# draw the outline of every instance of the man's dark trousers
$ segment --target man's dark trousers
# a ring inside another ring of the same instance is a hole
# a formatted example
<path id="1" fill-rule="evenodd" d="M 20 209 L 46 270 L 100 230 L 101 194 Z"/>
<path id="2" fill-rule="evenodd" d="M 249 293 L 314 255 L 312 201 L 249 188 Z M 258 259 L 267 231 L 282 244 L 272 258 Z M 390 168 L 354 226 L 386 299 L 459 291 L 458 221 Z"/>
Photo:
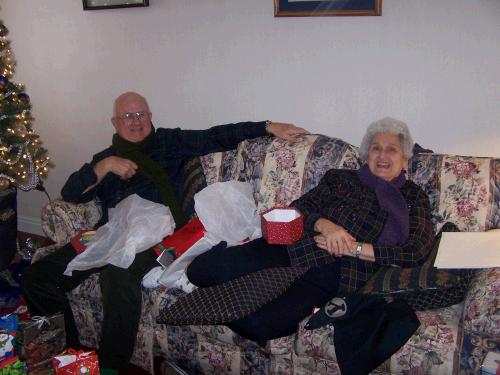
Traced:
<path id="1" fill-rule="evenodd" d="M 119 369 L 127 368 L 132 355 L 141 314 L 142 295 L 141 290 L 141 284 L 143 276 L 156 265 L 156 255 L 152 249 L 137 254 L 133 263 L 127 270 L 111 265 L 84 271 L 74 271 L 72 276 L 63 275 L 68 263 L 77 255 L 71 244 L 67 244 L 29 266 L 22 275 L 21 284 L 26 302 L 31 315 L 49 316 L 58 312 L 64 312 L 68 347 L 76 348 L 80 346 L 77 329 L 73 315 L 66 293 L 72 290 L 93 273 L 99 273 L 104 315 L 102 326 L 102 333 L 98 351 L 100 366 L 105 367 Z"/>

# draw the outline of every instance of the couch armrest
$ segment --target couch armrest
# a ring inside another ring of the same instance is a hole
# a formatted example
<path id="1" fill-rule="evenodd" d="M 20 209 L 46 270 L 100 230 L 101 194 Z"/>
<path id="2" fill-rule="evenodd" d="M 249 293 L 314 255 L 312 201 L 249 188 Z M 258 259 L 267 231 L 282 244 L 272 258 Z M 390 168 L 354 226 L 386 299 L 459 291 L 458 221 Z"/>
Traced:
<path id="1" fill-rule="evenodd" d="M 80 204 L 66 202 L 60 199 L 57 199 L 50 202 L 43 207 L 41 217 L 43 230 L 47 236 L 58 245 L 62 245 L 68 243 L 73 236 L 81 230 L 93 228 L 100 218 L 102 214 L 102 210 L 100 205 L 96 201 Z"/>
<path id="2" fill-rule="evenodd" d="M 500 268 L 490 268 L 477 271 L 467 293 L 464 303 L 464 312 L 463 321 L 464 327 L 467 331 L 482 335 L 486 335 L 494 337 L 500 337 Z"/>

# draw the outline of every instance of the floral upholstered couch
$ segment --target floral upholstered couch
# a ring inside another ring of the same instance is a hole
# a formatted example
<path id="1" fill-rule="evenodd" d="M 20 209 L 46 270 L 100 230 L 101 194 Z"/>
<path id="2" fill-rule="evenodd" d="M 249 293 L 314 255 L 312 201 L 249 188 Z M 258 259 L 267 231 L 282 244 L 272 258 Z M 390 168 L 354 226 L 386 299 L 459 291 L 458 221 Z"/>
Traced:
<path id="1" fill-rule="evenodd" d="M 161 287 L 143 290 L 142 316 L 132 362 L 153 373 L 153 357 L 160 356 L 191 373 L 216 374 L 340 374 L 333 342 L 334 329 L 331 325 L 310 331 L 303 328 L 305 320 L 294 335 L 270 341 L 265 349 L 238 336 L 224 326 L 167 326 L 155 323 L 160 310 L 172 303 L 183 291 Z M 500 268 L 478 270 L 462 296 L 450 306 L 416 312 L 422 325 L 406 344 L 374 372 L 380 373 L 407 374 L 479 374 L 481 362 L 488 351 L 500 351 Z M 358 148 L 341 140 L 320 135 L 310 135 L 297 144 L 291 145 L 269 137 L 262 137 L 241 143 L 236 151 L 206 155 L 200 158 L 207 184 L 234 179 L 251 183 L 259 213 L 273 206 L 286 205 L 316 185 L 327 170 L 333 168 L 358 168 Z M 430 153 L 413 156 L 407 177 L 424 188 L 429 195 L 433 211 L 433 218 L 437 231 L 448 221 L 455 223 L 461 231 L 483 231 L 500 227 L 500 159 L 446 155 Z M 87 228 L 96 222 L 100 214 L 99 207 L 94 203 L 75 205 L 57 200 L 44 207 L 42 214 L 43 227 L 48 236 L 59 244 L 64 243 L 81 228 Z M 71 293 L 70 298 L 83 343 L 92 347 L 97 347 L 102 317 L 98 276 L 94 275 Z M 52 246 L 38 251 L 33 261 L 52 250 Z"/>

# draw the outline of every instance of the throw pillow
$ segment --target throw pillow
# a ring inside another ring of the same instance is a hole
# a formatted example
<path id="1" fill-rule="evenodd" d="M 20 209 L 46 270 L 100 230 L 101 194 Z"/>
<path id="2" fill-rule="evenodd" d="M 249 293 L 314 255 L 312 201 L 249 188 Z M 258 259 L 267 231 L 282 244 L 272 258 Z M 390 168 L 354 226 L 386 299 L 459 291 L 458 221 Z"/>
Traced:
<path id="1" fill-rule="evenodd" d="M 455 224 L 447 222 L 435 238 L 432 250 L 424 264 L 418 267 L 408 268 L 404 268 L 384 267 L 377 271 L 361 290 L 362 293 L 379 295 L 390 296 L 396 299 L 402 299 L 409 303 L 415 310 L 425 310 L 439 308 L 453 305 L 461 301 L 465 294 L 474 271 L 458 269 L 437 269 L 433 265 L 437 252 L 442 232 L 454 232 L 459 231 Z"/>

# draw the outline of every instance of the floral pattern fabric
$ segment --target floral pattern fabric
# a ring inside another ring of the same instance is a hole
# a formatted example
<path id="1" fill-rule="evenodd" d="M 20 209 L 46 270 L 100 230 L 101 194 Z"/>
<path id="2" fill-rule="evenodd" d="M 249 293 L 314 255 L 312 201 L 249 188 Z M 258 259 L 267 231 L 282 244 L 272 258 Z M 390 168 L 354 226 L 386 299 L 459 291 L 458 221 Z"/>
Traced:
<path id="1" fill-rule="evenodd" d="M 334 329 L 330 326 L 311 331 L 304 330 L 305 319 L 295 335 L 269 341 L 265 349 L 238 336 L 225 326 L 166 326 L 155 323 L 159 311 L 175 301 L 182 291 L 161 286 L 153 289 L 143 289 L 142 314 L 132 362 L 153 373 L 153 356 L 161 356 L 185 369 L 191 374 L 288 374 L 292 375 L 340 374 L 333 345 Z M 439 374 L 479 374 L 481 361 L 489 350 L 500 351 L 500 268 L 478 271 L 464 302 L 448 308 L 417 312 L 421 326 L 406 344 L 374 372 L 378 374 L 430 375 Z M 270 137 L 263 137 L 241 143 L 236 151 L 210 154 L 201 158 L 208 184 L 233 179 L 251 182 L 260 212 L 275 205 L 286 205 L 315 186 L 329 168 L 357 169 L 361 164 L 356 147 L 341 140 L 320 135 L 309 135 L 303 142 L 291 145 Z M 437 230 L 446 221 L 453 221 L 463 230 L 486 230 L 500 227 L 500 159 L 430 154 L 420 154 L 411 159 L 408 176 L 429 194 Z M 42 216 L 44 231 L 58 243 L 63 243 L 79 230 L 93 225 L 99 218 L 98 206 L 93 203 L 82 206 L 56 201 L 45 207 Z M 102 315 L 98 275 L 93 275 L 70 293 L 70 299 L 83 344 L 94 347 L 98 345 Z M 39 249 L 41 255 L 48 249 Z"/>
<path id="2" fill-rule="evenodd" d="M 49 238 L 57 244 L 62 245 L 68 243 L 71 238 L 83 229 L 91 229 L 98 221 L 102 214 L 102 210 L 99 204 L 94 201 L 82 204 L 75 204 L 56 199 L 43 207 L 41 215 L 42 225 L 42 229 Z"/>
<path id="3" fill-rule="evenodd" d="M 484 231 L 500 227 L 500 159 L 432 154 L 422 154 L 413 157 L 410 166 L 409 177 L 426 191 L 429 195 L 437 232 L 448 221 L 456 224 L 461 231 Z"/>

